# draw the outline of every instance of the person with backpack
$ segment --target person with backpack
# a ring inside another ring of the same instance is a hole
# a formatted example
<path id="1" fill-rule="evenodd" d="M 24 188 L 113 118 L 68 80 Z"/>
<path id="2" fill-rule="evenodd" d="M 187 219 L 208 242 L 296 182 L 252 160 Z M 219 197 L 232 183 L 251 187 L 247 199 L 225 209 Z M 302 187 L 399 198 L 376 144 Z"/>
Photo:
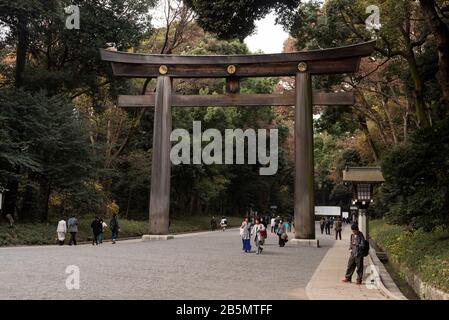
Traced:
<path id="1" fill-rule="evenodd" d="M 243 247 L 242 249 L 245 253 L 249 253 L 251 250 L 251 246 L 250 242 L 251 236 L 251 225 L 250 225 L 248 217 L 245 217 L 245 218 L 240 228 L 240 235 L 242 239 L 242 243 Z"/>
<path id="2" fill-rule="evenodd" d="M 342 226 L 342 222 L 340 217 L 337 217 L 337 219 L 335 223 L 335 239 L 338 240 L 338 236 L 341 241 L 342 237 L 341 239 Z"/>
<path id="3" fill-rule="evenodd" d="M 255 239 L 254 239 L 257 249 L 256 254 L 258 254 L 262 253 L 263 249 L 262 245 L 263 246 L 266 235 L 266 230 L 263 224 L 261 224 L 259 219 L 257 217 L 252 232 L 252 234 L 255 234 Z"/>
<path id="4" fill-rule="evenodd" d="M 362 232 L 360 232 L 358 227 L 355 223 L 351 227 L 352 232 L 350 239 L 350 245 L 349 249 L 350 251 L 350 255 L 345 276 L 345 278 L 341 281 L 346 282 L 351 282 L 352 276 L 355 270 L 357 269 L 357 284 L 362 284 L 363 274 L 363 258 L 368 255 L 369 249 L 369 243 L 365 238 Z"/>
<path id="5" fill-rule="evenodd" d="M 70 247 L 73 243 L 73 245 L 77 245 L 76 237 L 78 230 L 78 221 L 75 216 L 76 215 L 71 215 L 67 222 L 68 230 L 71 236 L 69 242 Z"/>

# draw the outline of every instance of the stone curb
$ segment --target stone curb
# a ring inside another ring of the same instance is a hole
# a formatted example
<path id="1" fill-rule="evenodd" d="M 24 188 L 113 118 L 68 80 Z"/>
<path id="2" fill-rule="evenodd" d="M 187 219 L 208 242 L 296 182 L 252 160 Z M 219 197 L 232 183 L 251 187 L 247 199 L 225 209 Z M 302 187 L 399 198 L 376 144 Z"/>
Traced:
<path id="1" fill-rule="evenodd" d="M 174 239 L 174 236 L 172 235 L 143 235 L 141 239 L 143 240 L 141 241 L 155 241 L 170 240 Z"/>
<path id="2" fill-rule="evenodd" d="M 383 264 L 377 256 L 376 252 L 371 246 L 369 253 L 368 258 L 370 265 L 374 267 L 378 274 L 375 277 L 376 284 L 380 291 L 385 295 L 391 299 L 396 300 L 408 300 L 402 293 L 393 280 Z"/>
<path id="3" fill-rule="evenodd" d="M 413 289 L 418 296 L 423 300 L 449 300 L 449 293 L 441 290 L 432 285 L 425 282 L 417 275 L 405 266 L 399 266 L 400 273 L 403 273 L 405 278 L 407 282 Z"/>
<path id="4" fill-rule="evenodd" d="M 291 245 L 293 245 L 303 247 L 312 247 L 319 248 L 319 240 L 317 239 L 296 239 L 294 238 L 289 241 Z"/>

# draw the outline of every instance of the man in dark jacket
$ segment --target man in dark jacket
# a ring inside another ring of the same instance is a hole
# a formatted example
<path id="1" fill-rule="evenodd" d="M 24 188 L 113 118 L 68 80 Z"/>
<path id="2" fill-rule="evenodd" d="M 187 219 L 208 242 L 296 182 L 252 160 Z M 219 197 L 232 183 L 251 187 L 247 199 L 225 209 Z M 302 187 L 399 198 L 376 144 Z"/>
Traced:
<path id="1" fill-rule="evenodd" d="M 118 237 L 118 233 L 120 230 L 119 225 L 118 223 L 116 214 L 114 213 L 110 222 L 110 228 L 112 235 L 112 244 L 115 244 Z"/>
<path id="2" fill-rule="evenodd" d="M 98 238 L 100 234 L 102 231 L 102 223 L 101 225 L 100 220 L 98 217 L 94 217 L 96 218 L 92 221 L 91 226 L 93 233 L 93 240 L 92 244 L 94 245 L 98 245 Z"/>
<path id="3" fill-rule="evenodd" d="M 365 239 L 363 233 L 359 231 L 358 225 L 354 224 L 351 227 L 352 232 L 350 239 L 350 245 L 349 249 L 351 253 L 350 256 L 345 277 L 342 281 L 345 282 L 351 282 L 352 276 L 357 267 L 357 284 L 362 284 L 363 274 L 363 259 L 364 243 Z"/>
<path id="4" fill-rule="evenodd" d="M 332 234 L 331 233 L 331 225 L 330 220 L 327 216 L 325 219 L 325 233 L 328 235 Z"/>

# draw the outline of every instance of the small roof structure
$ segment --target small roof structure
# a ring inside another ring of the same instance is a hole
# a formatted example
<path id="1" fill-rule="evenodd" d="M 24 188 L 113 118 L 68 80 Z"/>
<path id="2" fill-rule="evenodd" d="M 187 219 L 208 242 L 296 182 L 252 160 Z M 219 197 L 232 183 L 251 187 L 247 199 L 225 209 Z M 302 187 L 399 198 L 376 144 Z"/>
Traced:
<path id="1" fill-rule="evenodd" d="M 346 167 L 343 173 L 343 181 L 346 182 L 369 183 L 381 183 L 385 181 L 380 167 Z"/>

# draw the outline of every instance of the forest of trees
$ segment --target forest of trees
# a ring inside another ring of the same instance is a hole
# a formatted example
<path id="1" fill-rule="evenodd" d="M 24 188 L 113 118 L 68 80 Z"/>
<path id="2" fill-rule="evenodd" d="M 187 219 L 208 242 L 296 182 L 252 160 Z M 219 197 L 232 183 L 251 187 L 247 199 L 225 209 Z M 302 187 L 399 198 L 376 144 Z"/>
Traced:
<path id="1" fill-rule="evenodd" d="M 342 182 L 342 170 L 347 166 L 381 165 L 386 182 L 377 192 L 372 212 L 376 216 L 387 216 L 395 222 L 429 229 L 449 221 L 449 1 L 418 1 L 398 0 L 369 1 L 353 0 L 300 1 L 296 0 L 258 1 L 224 0 L 99 0 L 95 1 L 31 0 L 0 0 L 0 188 L 6 189 L 3 214 L 12 214 L 20 221 L 46 221 L 61 214 L 107 214 L 113 210 L 130 219 L 148 218 L 153 118 L 153 109 L 121 109 L 116 106 L 117 94 L 142 94 L 155 91 L 155 79 L 130 80 L 114 78 L 108 65 L 100 60 L 99 49 L 113 45 L 120 51 L 169 54 L 250 54 L 243 40 L 254 31 L 256 21 L 272 11 L 290 36 L 284 43 L 284 52 L 342 46 L 377 39 L 375 55 L 362 60 L 359 73 L 352 75 L 314 77 L 314 88 L 319 89 L 356 92 L 355 106 L 341 108 L 315 107 L 315 196 L 317 205 L 340 205 L 348 209 L 352 193 Z M 173 108 L 173 128 L 191 129 L 193 120 L 201 120 L 203 129 L 212 128 L 278 128 L 280 133 L 279 168 L 275 176 L 259 176 L 258 165 L 188 165 L 172 166 L 171 215 L 243 215 L 251 209 L 267 213 L 274 204 L 282 214 L 293 213 L 293 132 L 294 107 L 224 108 L 211 106 L 207 108 Z M 294 79 L 258 78 L 242 80 L 242 93 L 267 93 L 293 90 Z M 175 80 L 176 92 L 186 94 L 205 94 L 224 93 L 225 79 Z M 381 30 L 369 32 L 365 29 L 366 7 L 372 3 L 380 7 Z M 65 29 L 64 8 L 70 4 L 79 5 L 81 14 L 80 29 Z M 164 12 L 165 26 L 156 28 L 152 22 L 151 9 L 158 7 Z"/>

